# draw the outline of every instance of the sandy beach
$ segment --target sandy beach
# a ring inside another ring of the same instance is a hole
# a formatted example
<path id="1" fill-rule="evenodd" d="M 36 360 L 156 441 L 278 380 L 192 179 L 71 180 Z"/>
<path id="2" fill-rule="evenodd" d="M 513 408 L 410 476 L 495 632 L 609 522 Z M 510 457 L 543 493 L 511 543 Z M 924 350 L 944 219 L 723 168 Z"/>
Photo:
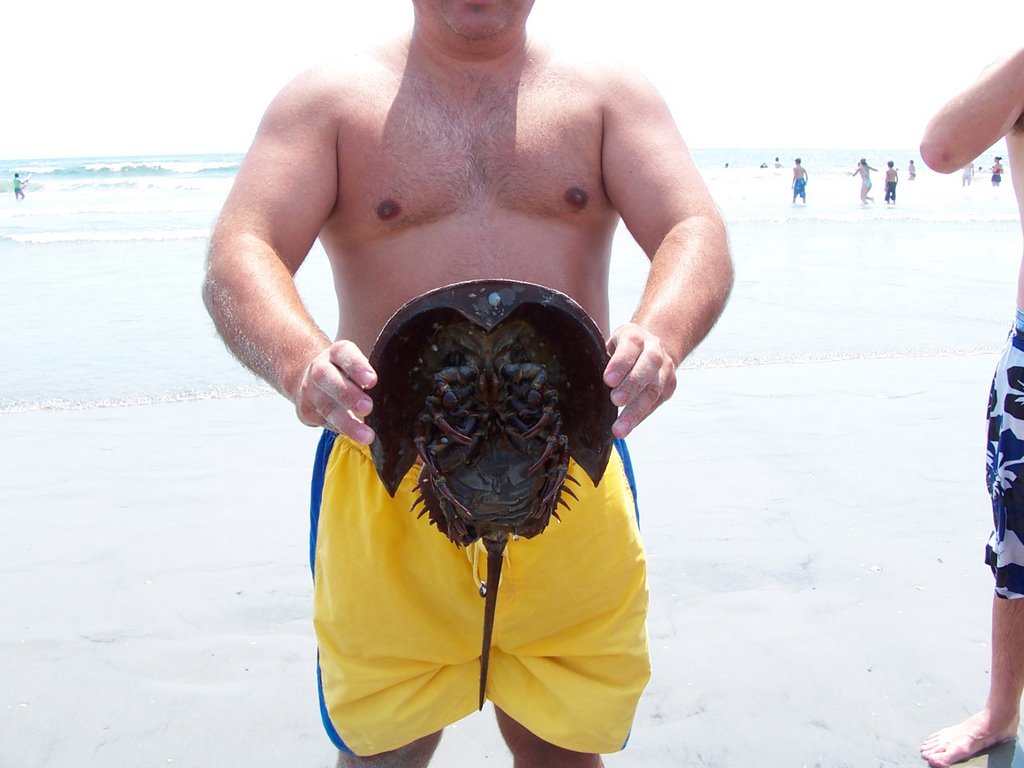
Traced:
<path id="1" fill-rule="evenodd" d="M 925 736 L 974 712 L 987 694 L 992 580 L 981 559 L 991 523 L 984 483 L 985 408 L 992 369 L 1012 318 L 1021 236 L 1011 188 L 961 188 L 959 179 L 925 173 L 902 189 L 899 209 L 861 208 L 845 162 L 852 150 L 805 157 L 812 174 L 810 205 L 791 207 L 787 173 L 732 166 L 727 172 L 713 153 L 705 157 L 709 182 L 727 217 L 737 270 L 736 288 L 719 323 L 681 370 L 676 396 L 630 437 L 650 569 L 652 678 L 641 701 L 628 748 L 605 759 L 610 768 L 680 766 L 764 768 L 922 766 L 917 747 Z M 317 706 L 308 547 L 308 485 L 317 434 L 297 423 L 290 406 L 235 365 L 214 332 L 199 299 L 205 233 L 235 169 L 228 157 L 39 163 L 46 190 L 0 216 L 0 545 L 0 768 L 278 766 L 321 768 L 335 761 Z M 449 727 L 433 765 L 457 768 L 512 765 L 488 709 Z M 612 258 L 612 323 L 629 318 L 647 276 L 647 261 L 624 232 Z M 324 329 L 336 326 L 337 310 L 327 260 L 315 251 L 297 276 L 301 292 Z M 970 763 L 995 768 L 1013 765 L 1012 745 Z"/>
<path id="2" fill-rule="evenodd" d="M 983 480 L 984 409 L 994 353 L 941 357 L 885 357 L 683 369 L 677 396 L 631 439 L 650 563 L 652 679 L 643 697 L 628 748 L 607 758 L 608 766 L 916 766 L 922 737 L 973 712 L 987 692 L 991 580 L 980 560 L 990 521 Z M 0 633 L 0 766 L 330 766 L 334 759 L 316 705 L 305 502 L 315 434 L 298 424 L 285 400 L 265 396 L 132 407 L 0 414 L 0 599 L 6 620 Z M 447 729 L 435 766 L 512 765 L 488 709 Z M 974 766 L 1024 765 L 1011 746 L 971 761 Z"/>

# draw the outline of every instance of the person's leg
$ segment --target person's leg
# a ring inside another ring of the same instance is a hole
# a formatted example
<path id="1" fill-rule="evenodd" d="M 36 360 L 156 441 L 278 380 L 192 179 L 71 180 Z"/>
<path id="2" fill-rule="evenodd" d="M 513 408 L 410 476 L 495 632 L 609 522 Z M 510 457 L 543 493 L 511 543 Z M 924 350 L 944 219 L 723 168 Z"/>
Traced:
<path id="1" fill-rule="evenodd" d="M 360 757 L 350 754 L 339 752 L 336 768 L 422 768 L 429 765 L 431 759 L 441 739 L 441 731 L 418 740 L 402 748 L 367 757 Z"/>
<path id="2" fill-rule="evenodd" d="M 605 765 L 600 755 L 596 754 L 576 752 L 562 748 L 541 739 L 518 723 L 496 706 L 495 712 L 500 731 L 513 756 L 513 768 L 601 768 Z"/>
<path id="3" fill-rule="evenodd" d="M 946 768 L 1001 742 L 1015 738 L 1019 723 L 1020 701 L 1024 685 L 1024 599 L 1006 599 L 994 597 L 992 616 L 992 655 L 990 688 L 985 708 L 961 723 L 945 728 L 929 736 L 921 746 L 921 756 L 933 767 Z"/>

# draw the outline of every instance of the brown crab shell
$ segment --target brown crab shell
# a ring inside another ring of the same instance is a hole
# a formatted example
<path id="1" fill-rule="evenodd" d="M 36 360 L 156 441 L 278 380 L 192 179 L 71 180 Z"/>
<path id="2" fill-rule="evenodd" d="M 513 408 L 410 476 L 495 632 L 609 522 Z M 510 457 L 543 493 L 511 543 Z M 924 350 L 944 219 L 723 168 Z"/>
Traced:
<path id="1" fill-rule="evenodd" d="M 568 437 L 570 454 L 596 487 L 608 463 L 613 441 L 611 427 L 618 413 L 602 377 L 609 358 L 601 331 L 584 309 L 567 295 L 540 285 L 510 280 L 476 280 L 452 284 L 420 295 L 397 310 L 380 332 L 370 356 L 370 363 L 378 375 L 378 383 L 371 392 L 375 406 L 365 422 L 377 432 L 370 449 L 377 474 L 392 497 L 417 458 L 412 429 L 434 387 L 433 372 L 422 362 L 439 351 L 431 348 L 437 328 L 468 323 L 488 333 L 502 323 L 515 319 L 529 324 L 545 347 L 544 354 L 557 360 L 562 373 L 553 384 L 558 392 L 564 432 Z"/>

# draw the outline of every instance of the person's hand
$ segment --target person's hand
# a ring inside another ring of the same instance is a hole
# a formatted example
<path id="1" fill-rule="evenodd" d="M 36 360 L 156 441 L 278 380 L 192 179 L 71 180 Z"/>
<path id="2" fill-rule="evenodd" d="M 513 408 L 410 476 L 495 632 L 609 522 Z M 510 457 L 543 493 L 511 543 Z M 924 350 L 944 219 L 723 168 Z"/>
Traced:
<path id="1" fill-rule="evenodd" d="M 611 402 L 622 409 L 612 428 L 613 435 L 617 438 L 623 438 L 660 405 L 672 395 L 676 386 L 675 362 L 666 350 L 660 338 L 635 323 L 625 323 L 613 333 L 607 344 L 611 358 L 604 373 L 604 383 L 612 389 Z"/>
<path id="2" fill-rule="evenodd" d="M 294 400 L 297 416 L 305 425 L 325 427 L 367 446 L 375 439 L 374 431 L 362 422 L 372 410 L 373 402 L 365 391 L 377 384 L 377 375 L 359 348 L 352 341 L 342 340 L 334 343 L 315 357 L 305 369 Z"/>

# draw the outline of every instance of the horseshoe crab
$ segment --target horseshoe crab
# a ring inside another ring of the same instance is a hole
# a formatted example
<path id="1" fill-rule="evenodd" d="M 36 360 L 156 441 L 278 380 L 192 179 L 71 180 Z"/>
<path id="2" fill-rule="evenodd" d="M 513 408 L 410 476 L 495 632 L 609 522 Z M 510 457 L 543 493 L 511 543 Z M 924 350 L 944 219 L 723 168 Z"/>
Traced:
<path id="1" fill-rule="evenodd" d="M 483 707 L 503 552 L 510 537 L 532 538 L 544 531 L 559 505 L 570 508 L 564 497 L 577 498 L 565 482 L 580 483 L 568 473 L 570 456 L 596 486 L 608 463 L 612 446 L 611 426 L 617 414 L 602 376 L 609 357 L 600 330 L 584 309 L 566 295 L 538 285 L 508 280 L 479 280 L 449 285 L 422 295 L 401 307 L 384 327 L 371 352 L 370 363 L 378 374 L 373 413 L 366 420 L 378 435 L 370 448 L 377 474 L 392 497 L 407 473 L 419 459 L 418 496 L 413 506 L 457 546 L 467 546 L 481 538 L 487 553 L 487 577 L 480 591 L 485 600 L 478 706 Z"/>

